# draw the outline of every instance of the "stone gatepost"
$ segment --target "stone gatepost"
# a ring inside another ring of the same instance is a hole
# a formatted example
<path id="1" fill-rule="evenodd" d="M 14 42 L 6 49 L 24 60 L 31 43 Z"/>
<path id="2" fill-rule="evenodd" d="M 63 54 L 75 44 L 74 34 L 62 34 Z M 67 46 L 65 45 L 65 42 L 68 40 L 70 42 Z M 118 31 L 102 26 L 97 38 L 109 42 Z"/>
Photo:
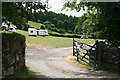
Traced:
<path id="1" fill-rule="evenodd" d="M 104 55 L 103 56 L 104 50 L 102 49 L 106 48 L 106 46 L 105 42 L 101 41 L 99 42 L 98 43 L 98 49 L 97 53 L 98 57 L 97 55 L 98 59 L 98 67 L 101 68 L 102 66 L 103 61 L 102 63 L 102 58 Z"/>

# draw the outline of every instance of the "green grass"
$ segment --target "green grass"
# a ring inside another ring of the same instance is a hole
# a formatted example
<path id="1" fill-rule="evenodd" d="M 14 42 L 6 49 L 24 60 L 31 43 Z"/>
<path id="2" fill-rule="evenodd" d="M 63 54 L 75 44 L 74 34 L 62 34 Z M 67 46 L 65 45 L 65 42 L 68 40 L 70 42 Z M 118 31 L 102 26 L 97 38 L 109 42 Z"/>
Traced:
<path id="1" fill-rule="evenodd" d="M 82 64 L 84 67 L 84 68 L 95 71 L 100 71 L 104 72 L 104 71 L 116 73 L 120 73 L 120 70 L 116 69 L 112 69 L 104 67 L 100 68 L 97 66 L 95 67 L 97 68 L 94 68 L 89 65 L 83 61 L 82 62 L 79 58 L 79 63 L 76 58 L 74 59 L 78 64 Z M 85 61 L 90 62 L 88 60 Z"/>
<path id="2" fill-rule="evenodd" d="M 17 72 L 12 75 L 11 75 L 7 78 L 27 78 L 28 79 L 33 78 L 33 80 L 36 78 L 37 78 L 37 73 L 32 71 L 32 69 L 31 71 L 29 67 L 24 67 L 26 68 L 21 71 Z"/>
<path id="3" fill-rule="evenodd" d="M 80 39 L 79 41 L 87 44 L 95 44 L 95 40 L 95 39 Z M 97 39 L 96 40 L 101 41 L 106 41 L 103 39 Z M 78 38 L 75 38 L 75 40 L 78 40 Z"/>
<path id="4" fill-rule="evenodd" d="M 40 26 L 44 24 L 34 22 L 32 21 L 28 21 L 28 23 L 30 27 L 34 27 L 38 29 L 40 29 Z"/>
<path id="5" fill-rule="evenodd" d="M 54 48 L 63 47 L 72 47 L 73 43 L 73 38 L 62 37 L 48 36 L 35 36 L 37 37 L 33 36 L 28 36 L 28 32 L 27 31 L 17 30 L 17 33 L 24 35 L 26 38 L 26 44 L 28 45 L 29 44 L 33 44 L 30 46 L 37 47 L 35 46 L 48 47 Z M 93 39 L 80 39 L 80 41 L 88 44 L 94 44 L 95 40 Z M 77 38 L 76 39 L 77 41 Z"/>
<path id="6" fill-rule="evenodd" d="M 34 46 L 40 45 L 39 46 L 47 47 L 47 46 L 55 48 L 62 47 L 69 47 L 73 45 L 73 38 L 62 37 L 48 36 L 35 36 L 37 37 L 33 36 L 28 36 L 28 32 L 27 31 L 17 30 L 17 33 L 19 33 L 26 36 L 26 43 L 29 44 L 34 44 Z M 95 40 L 93 39 L 80 39 L 80 41 L 88 44 L 94 44 Z"/>
<path id="7" fill-rule="evenodd" d="M 48 46 L 56 48 L 61 47 L 65 47 L 72 46 L 72 38 L 56 37 L 52 36 L 35 36 L 37 37 L 33 36 L 28 36 L 28 32 L 27 31 L 17 30 L 17 33 L 19 33 L 26 36 L 26 43 L 29 44 L 35 44 L 41 46 Z"/>

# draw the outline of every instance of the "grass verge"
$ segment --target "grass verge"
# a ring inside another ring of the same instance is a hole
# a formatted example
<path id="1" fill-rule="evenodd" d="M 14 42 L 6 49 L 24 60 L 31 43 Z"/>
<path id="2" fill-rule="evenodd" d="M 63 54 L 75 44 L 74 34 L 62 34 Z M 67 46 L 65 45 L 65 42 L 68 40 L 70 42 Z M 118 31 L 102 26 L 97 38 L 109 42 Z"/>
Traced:
<path id="1" fill-rule="evenodd" d="M 37 78 L 37 74 L 31 70 L 30 69 L 30 68 L 26 66 L 22 71 L 17 72 L 12 75 L 8 76 L 8 78 L 22 78 L 20 79 L 24 78 L 30 80 L 28 79 L 33 80 Z M 3 80 L 4 80 L 4 79 L 3 78 Z"/>
<path id="2" fill-rule="evenodd" d="M 84 68 L 94 71 L 104 72 L 108 72 L 119 73 L 120 75 L 120 70 L 116 69 L 112 69 L 104 67 L 102 68 L 98 68 L 98 66 L 96 66 L 96 68 L 91 67 L 91 66 L 84 62 L 79 59 L 79 63 L 76 58 L 74 59 L 76 63 L 81 64 L 85 67 Z"/>

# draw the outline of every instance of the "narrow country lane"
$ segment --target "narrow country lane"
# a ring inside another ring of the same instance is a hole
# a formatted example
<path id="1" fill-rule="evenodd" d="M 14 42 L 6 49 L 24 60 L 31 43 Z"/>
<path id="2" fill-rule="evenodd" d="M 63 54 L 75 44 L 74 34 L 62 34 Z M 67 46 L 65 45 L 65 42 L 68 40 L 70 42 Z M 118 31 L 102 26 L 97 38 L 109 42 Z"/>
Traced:
<path id="1" fill-rule="evenodd" d="M 27 47 L 26 50 L 26 62 L 27 66 L 29 66 L 33 71 L 37 72 L 38 76 L 41 78 L 118 78 L 120 75 L 111 73 L 107 74 L 109 73 L 100 73 L 99 71 L 99 73 L 87 70 L 88 69 L 84 69 L 71 64 L 72 63 L 67 62 L 65 59 L 68 55 L 72 54 L 72 47 L 63 48 L 49 49 L 45 50 L 33 48 L 31 47 Z"/>

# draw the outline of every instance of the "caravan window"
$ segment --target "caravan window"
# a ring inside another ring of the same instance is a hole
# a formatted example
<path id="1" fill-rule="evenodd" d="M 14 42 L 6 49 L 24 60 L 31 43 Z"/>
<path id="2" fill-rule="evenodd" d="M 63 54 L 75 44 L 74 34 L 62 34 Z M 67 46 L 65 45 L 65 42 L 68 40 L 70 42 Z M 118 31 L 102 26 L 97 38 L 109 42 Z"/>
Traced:
<path id="1" fill-rule="evenodd" d="M 33 31 L 30 32 L 33 33 Z"/>
<path id="2" fill-rule="evenodd" d="M 13 28 L 9 28 L 9 30 L 13 30 Z"/>
<path id="3" fill-rule="evenodd" d="M 2 30 L 6 30 L 6 27 L 4 26 L 2 26 Z"/>

